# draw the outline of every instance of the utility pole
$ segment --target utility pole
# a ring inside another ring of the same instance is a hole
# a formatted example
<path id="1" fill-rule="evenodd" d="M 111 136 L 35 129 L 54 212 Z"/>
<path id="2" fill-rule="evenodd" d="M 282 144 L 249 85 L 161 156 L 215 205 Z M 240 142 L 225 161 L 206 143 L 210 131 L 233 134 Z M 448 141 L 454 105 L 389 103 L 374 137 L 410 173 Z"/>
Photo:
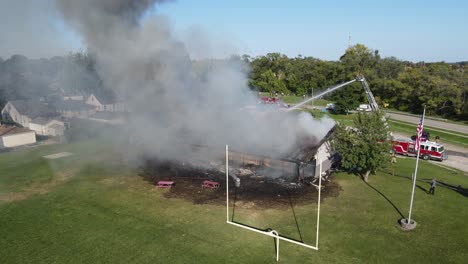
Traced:
<path id="1" fill-rule="evenodd" d="M 313 97 L 314 93 L 314 89 L 312 86 L 311 90 L 312 88 L 311 93 L 311 98 L 314 98 Z M 313 99 L 312 99 L 311 103 L 311 104 L 313 108 Z"/>

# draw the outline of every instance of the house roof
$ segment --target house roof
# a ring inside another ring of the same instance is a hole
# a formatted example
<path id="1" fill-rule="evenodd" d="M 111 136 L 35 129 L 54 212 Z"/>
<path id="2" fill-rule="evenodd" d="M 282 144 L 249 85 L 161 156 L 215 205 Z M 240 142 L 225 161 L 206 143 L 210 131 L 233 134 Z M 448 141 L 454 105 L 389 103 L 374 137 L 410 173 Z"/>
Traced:
<path id="1" fill-rule="evenodd" d="M 30 129 L 17 127 L 13 126 L 0 125 L 0 136 L 10 135 L 23 133 L 28 132 L 35 132 L 31 130 Z"/>
<path id="2" fill-rule="evenodd" d="M 54 109 L 48 105 L 42 102 L 36 101 L 30 100 L 32 101 L 20 100 L 15 100 L 13 101 L 9 101 L 9 103 L 13 105 L 16 110 L 22 115 L 25 115 L 32 119 L 39 117 L 49 117 L 54 116 L 56 115 Z"/>
<path id="3" fill-rule="evenodd" d="M 94 110 L 95 108 L 94 106 L 90 105 L 87 104 L 81 101 L 69 100 L 61 100 L 63 101 L 59 101 L 54 104 L 58 111 L 85 111 Z"/>
<path id="4" fill-rule="evenodd" d="M 53 121 L 59 122 L 61 123 L 63 122 L 58 120 L 52 119 L 39 117 L 34 119 L 29 123 L 32 123 L 42 125 L 46 125 Z"/>
<path id="5" fill-rule="evenodd" d="M 116 103 L 116 99 L 114 95 L 110 92 L 97 92 L 99 93 L 94 93 L 89 96 L 94 95 L 101 104 L 112 104 Z"/>
<path id="6" fill-rule="evenodd" d="M 301 162 L 308 162 L 312 161 L 315 157 L 319 148 L 330 138 L 334 131 L 334 127 L 329 130 L 327 134 L 321 139 L 314 137 L 313 138 L 307 137 L 304 138 L 296 144 L 296 148 L 284 158 L 289 160 Z"/>
<path id="7" fill-rule="evenodd" d="M 243 150 L 233 150 L 231 151 L 254 155 L 260 157 L 274 159 L 282 161 L 290 162 L 298 164 L 309 163 L 314 160 L 317 153 L 320 147 L 330 138 L 334 131 L 334 127 L 322 138 L 313 137 L 307 136 L 303 136 L 301 139 L 297 141 L 295 147 L 291 149 L 291 151 L 279 157 L 272 156 L 264 153 L 252 151 L 246 152 L 241 151 Z"/>
<path id="8" fill-rule="evenodd" d="M 34 119 L 29 123 L 41 124 L 39 125 L 45 125 L 51 121 L 52 120 L 45 118 L 39 117 Z"/>

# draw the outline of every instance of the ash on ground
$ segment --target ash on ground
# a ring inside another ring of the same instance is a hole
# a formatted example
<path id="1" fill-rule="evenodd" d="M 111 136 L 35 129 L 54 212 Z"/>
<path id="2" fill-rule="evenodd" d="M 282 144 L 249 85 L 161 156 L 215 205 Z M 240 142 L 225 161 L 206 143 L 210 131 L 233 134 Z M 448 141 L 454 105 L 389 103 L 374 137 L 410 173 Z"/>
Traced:
<path id="1" fill-rule="evenodd" d="M 248 164 L 248 165 L 229 169 L 229 191 L 230 199 L 237 206 L 244 208 L 275 208 L 286 206 L 316 203 L 318 198 L 317 182 L 312 182 L 306 179 L 302 182 L 297 182 L 288 176 L 277 176 L 280 174 L 266 167 Z M 196 204 L 206 204 L 225 205 L 226 199 L 226 183 L 225 168 L 222 163 L 210 162 L 208 168 L 193 166 L 183 162 L 153 161 L 148 161 L 141 169 L 140 175 L 150 183 L 154 185 L 159 181 L 173 181 L 175 184 L 173 188 L 159 191 L 164 192 L 164 196 L 168 198 L 176 198 L 188 200 Z M 327 179 L 322 181 L 322 199 L 329 197 L 338 197 L 341 187 L 337 184 Z M 214 190 L 201 188 L 204 180 L 220 182 L 220 188 Z M 240 186 L 236 187 L 236 178 L 240 179 Z"/>

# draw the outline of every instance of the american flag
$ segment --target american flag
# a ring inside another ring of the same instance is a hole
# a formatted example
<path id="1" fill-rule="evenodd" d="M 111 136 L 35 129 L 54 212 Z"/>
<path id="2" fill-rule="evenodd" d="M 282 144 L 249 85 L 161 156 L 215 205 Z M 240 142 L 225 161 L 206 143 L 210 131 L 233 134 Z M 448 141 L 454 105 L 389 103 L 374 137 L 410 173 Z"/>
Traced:
<path id="1" fill-rule="evenodd" d="M 415 146 L 415 151 L 419 151 L 418 150 L 420 147 L 420 142 L 422 137 L 423 127 L 425 113 L 425 109 L 424 107 L 424 111 L 419 123 L 416 130 L 417 134 L 417 136 Z"/>

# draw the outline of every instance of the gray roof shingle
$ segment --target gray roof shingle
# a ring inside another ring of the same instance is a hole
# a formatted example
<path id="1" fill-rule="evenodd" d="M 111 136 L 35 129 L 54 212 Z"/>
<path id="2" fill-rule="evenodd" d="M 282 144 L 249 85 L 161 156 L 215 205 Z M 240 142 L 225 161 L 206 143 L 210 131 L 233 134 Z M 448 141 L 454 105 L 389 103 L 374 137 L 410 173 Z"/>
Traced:
<path id="1" fill-rule="evenodd" d="M 26 128 L 22 128 L 13 126 L 0 125 L 0 136 L 10 135 L 22 133 L 29 132 L 34 132 L 31 130 Z"/>
<path id="2" fill-rule="evenodd" d="M 50 106 L 42 102 L 38 101 L 30 100 L 32 101 L 20 100 L 15 100 L 13 101 L 9 101 L 16 109 L 21 115 L 25 115 L 32 119 L 34 119 L 38 117 L 51 117 L 56 116 L 54 109 Z"/>

